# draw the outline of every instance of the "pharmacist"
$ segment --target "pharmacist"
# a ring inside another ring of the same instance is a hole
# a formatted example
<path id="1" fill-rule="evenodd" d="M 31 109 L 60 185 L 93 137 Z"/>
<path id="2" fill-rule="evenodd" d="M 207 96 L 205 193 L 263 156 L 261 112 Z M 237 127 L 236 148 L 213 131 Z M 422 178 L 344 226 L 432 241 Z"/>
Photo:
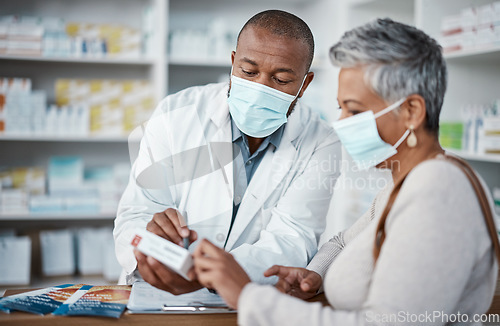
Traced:
<path id="1" fill-rule="evenodd" d="M 263 272 L 272 265 L 305 266 L 316 252 L 319 238 L 325 227 L 325 218 L 339 171 L 341 152 L 340 143 L 334 131 L 306 106 L 299 101 L 315 75 L 309 71 L 314 52 L 314 40 L 309 27 L 300 18 L 282 11 L 272 10 L 258 13 L 246 23 L 239 34 L 236 50 L 231 53 L 232 69 L 230 82 L 189 88 L 167 97 L 158 106 L 144 131 L 138 157 L 134 162 L 129 183 L 120 201 L 114 231 L 117 257 L 125 272 L 120 281 L 130 283 L 140 277 L 154 286 L 176 294 L 193 291 L 202 287 L 196 280 L 187 281 L 152 258 L 134 251 L 129 243 L 134 229 L 146 229 L 179 245 L 183 245 L 183 238 L 189 238 L 191 252 L 196 246 L 195 240 L 205 238 L 231 252 L 254 281 L 264 283 L 274 281 L 264 278 Z"/>

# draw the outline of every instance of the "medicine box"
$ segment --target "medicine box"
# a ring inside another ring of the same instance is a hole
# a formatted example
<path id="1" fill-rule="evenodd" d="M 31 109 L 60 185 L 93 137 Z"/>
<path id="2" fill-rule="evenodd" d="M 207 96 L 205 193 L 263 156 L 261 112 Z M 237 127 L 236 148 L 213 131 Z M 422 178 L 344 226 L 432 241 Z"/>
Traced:
<path id="1" fill-rule="evenodd" d="M 186 279 L 190 280 L 187 273 L 193 265 L 192 258 L 188 250 L 181 247 L 146 230 L 138 229 L 132 238 L 131 245 L 135 247 L 144 254 L 152 257 L 159 261 Z"/>
<path id="2" fill-rule="evenodd" d="M 2 233 L 0 237 L 0 285 L 28 285 L 30 282 L 31 254 L 31 239 L 27 236 L 17 237 Z"/>

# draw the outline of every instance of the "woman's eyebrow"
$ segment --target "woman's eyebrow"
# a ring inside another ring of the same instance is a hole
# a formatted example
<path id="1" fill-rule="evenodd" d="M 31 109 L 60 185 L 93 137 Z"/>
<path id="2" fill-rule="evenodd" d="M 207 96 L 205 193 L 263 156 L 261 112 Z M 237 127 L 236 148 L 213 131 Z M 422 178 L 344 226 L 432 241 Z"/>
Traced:
<path id="1" fill-rule="evenodd" d="M 342 101 L 342 104 L 346 105 L 347 104 L 351 103 L 355 103 L 363 107 L 364 107 L 364 104 L 362 102 L 352 99 L 349 99 Z M 337 100 L 340 104 L 340 101 L 338 99 Z"/>

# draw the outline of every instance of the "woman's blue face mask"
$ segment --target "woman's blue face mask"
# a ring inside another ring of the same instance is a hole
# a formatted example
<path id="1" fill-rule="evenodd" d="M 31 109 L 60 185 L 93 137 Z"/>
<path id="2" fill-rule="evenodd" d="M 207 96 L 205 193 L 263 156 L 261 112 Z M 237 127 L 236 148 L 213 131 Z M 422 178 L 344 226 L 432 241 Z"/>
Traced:
<path id="1" fill-rule="evenodd" d="M 363 112 L 351 117 L 336 121 L 332 124 L 335 130 L 344 147 L 356 164 L 360 169 L 367 169 L 377 165 L 396 154 L 399 146 L 406 138 L 409 133 L 408 129 L 399 140 L 393 145 L 388 144 L 382 140 L 378 132 L 376 121 L 377 118 L 399 107 L 407 98 L 402 98 L 393 104 L 375 114 L 370 110 Z"/>
<path id="2" fill-rule="evenodd" d="M 299 91 L 295 96 L 285 93 L 264 85 L 231 75 L 231 87 L 228 99 L 229 110 L 233 120 L 240 131 L 249 136 L 257 138 L 263 138 L 270 135 L 274 132 L 282 125 L 287 122 L 287 113 L 292 102 L 296 100 L 305 81 L 305 76 Z"/>

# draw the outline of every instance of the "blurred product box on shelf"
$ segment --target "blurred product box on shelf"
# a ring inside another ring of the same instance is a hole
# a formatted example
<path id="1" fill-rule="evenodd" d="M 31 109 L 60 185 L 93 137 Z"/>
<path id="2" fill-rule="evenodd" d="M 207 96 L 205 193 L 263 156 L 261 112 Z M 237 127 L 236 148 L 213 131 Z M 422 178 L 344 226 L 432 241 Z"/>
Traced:
<path id="1" fill-rule="evenodd" d="M 495 154 L 500 154 L 500 114 L 496 115 L 498 116 L 492 117 L 485 117 L 483 121 L 484 125 L 483 124 L 484 130 L 484 135 L 482 141 L 479 151 L 486 153 Z"/>
<path id="2" fill-rule="evenodd" d="M 71 22 L 66 22 L 63 18 L 49 17 L 14 16 L 0 16 L 0 54 L 57 57 L 83 57 L 138 58 L 151 55 L 151 39 L 155 31 L 149 27 L 154 23 L 147 21 L 143 21 L 143 30 L 115 24 L 102 24 Z M 154 16 L 144 11 L 143 20 L 152 20 Z"/>
<path id="3" fill-rule="evenodd" d="M 500 100 L 496 100 L 492 104 L 482 105 L 466 105 L 461 108 L 462 121 L 454 122 L 447 121 L 440 123 L 440 133 L 439 138 L 441 143 L 444 147 L 463 150 L 470 153 L 481 154 L 500 154 Z"/>
<path id="4" fill-rule="evenodd" d="M 177 29 L 170 32 L 168 49 L 170 57 L 174 60 L 184 60 L 188 59 L 203 60 L 227 60 L 228 65 L 231 63 L 227 54 L 234 50 L 236 45 L 235 41 L 239 31 L 232 26 L 227 24 L 225 20 L 221 18 L 217 18 L 212 20 L 205 29 Z"/>
<path id="5" fill-rule="evenodd" d="M 442 146 L 446 148 L 457 149 L 462 149 L 463 131 L 463 122 L 440 122 L 439 140 Z"/>
<path id="6" fill-rule="evenodd" d="M 31 239 L 27 236 L 16 237 L 10 234 L 0 234 L 0 263 L 0 285 L 27 285 L 30 283 L 31 263 Z"/>
<path id="7" fill-rule="evenodd" d="M 44 29 L 39 23 L 38 18 L 26 16 L 22 17 L 10 16 L 0 17 L 0 38 L 5 40 L 4 45 L 0 49 L 0 53 L 4 53 L 8 55 L 25 55 L 40 56 L 42 53 L 42 42 L 44 34 Z"/>
<path id="8" fill-rule="evenodd" d="M 80 228 L 44 231 L 40 231 L 40 239 L 42 255 L 42 271 L 45 276 L 68 275 L 72 275 L 76 273 L 80 275 L 103 275 L 108 281 L 117 281 L 122 269 L 117 260 L 114 250 L 113 231 L 111 227 L 104 227 L 94 228 L 89 227 L 85 228 Z"/>
<path id="9" fill-rule="evenodd" d="M 497 215 L 498 218 L 500 219 L 500 188 L 495 187 L 494 189 L 493 187 L 493 198 L 495 207 L 495 211 Z M 497 226 L 498 228 L 500 224 L 497 224 Z M 497 220 L 498 222 L 496 223 L 500 222 L 500 220 Z"/>
<path id="10" fill-rule="evenodd" d="M 3 188 L 0 192 L 0 212 L 3 214 L 23 214 L 28 213 L 28 202 L 29 198 L 27 192 L 23 189 L 7 189 Z"/>
<path id="11" fill-rule="evenodd" d="M 121 135 L 132 130 L 137 126 L 148 120 L 154 108 L 155 104 L 152 85 L 148 82 L 139 80 L 88 80 L 66 79 L 57 79 L 55 85 L 55 90 L 56 104 L 61 107 L 85 107 L 88 111 L 89 119 L 88 121 L 89 125 L 88 129 L 92 135 Z"/>
<path id="12" fill-rule="evenodd" d="M 459 13 L 452 15 L 443 17 L 441 24 L 441 36 L 439 40 L 444 52 L 447 53 L 455 51 L 481 49 L 500 45 L 500 2 L 496 1 L 488 4 L 476 7 L 467 7 L 462 9 Z"/>
<path id="13" fill-rule="evenodd" d="M 0 214 L 26 214 L 30 213 L 43 214 L 61 213 L 76 214 L 104 214 L 115 215 L 120 197 L 127 184 L 130 171 L 130 164 L 117 164 L 113 166 L 93 167 L 85 168 L 82 158 L 77 156 L 54 156 L 49 159 L 47 174 L 41 167 L 17 167 L 0 170 Z"/>
<path id="14" fill-rule="evenodd" d="M 82 185 L 84 174 L 84 166 L 82 158 L 78 156 L 54 156 L 49 159 L 48 170 L 48 189 L 50 194 L 60 191 L 64 193 L 66 191 Z"/>
<path id="15" fill-rule="evenodd" d="M 40 241 L 42 264 L 42 272 L 44 276 L 52 276 L 71 275 L 75 273 L 75 254 L 74 250 L 75 246 L 72 232 L 69 230 L 48 230 L 40 232 Z"/>
<path id="16" fill-rule="evenodd" d="M 140 124 L 148 120 L 155 106 L 152 86 L 149 82 L 142 80 L 90 80 L 58 79 L 55 83 L 55 97 L 56 105 L 47 106 L 46 94 L 41 91 L 32 91 L 31 86 L 31 80 L 24 78 L 0 78 L 0 134 L 13 135 L 81 136 L 81 137 L 101 135 L 112 136 L 124 136 Z"/>
<path id="17" fill-rule="evenodd" d="M 105 279 L 109 281 L 118 281 L 119 278 L 122 271 L 122 268 L 117 259 L 115 251 L 115 247 L 114 240 L 112 232 L 112 229 L 108 229 L 111 231 L 104 233 L 102 252 L 103 250 L 103 269 L 102 273 Z"/>
<path id="18" fill-rule="evenodd" d="M 105 227 L 103 228 L 83 228 L 75 230 L 75 232 L 77 243 L 77 268 L 80 275 L 91 275 L 102 274 L 106 279 L 111 281 L 118 280 L 122 269 L 117 260 L 114 250 L 114 244 L 112 232 L 112 228 Z"/>
<path id="19" fill-rule="evenodd" d="M 101 229 L 87 228 L 83 228 L 78 230 L 76 234 L 77 246 L 77 262 L 78 272 L 82 275 L 102 274 L 103 269 L 103 261 L 104 257 L 103 252 L 103 233 Z M 112 231 L 105 229 L 107 233 Z"/>

